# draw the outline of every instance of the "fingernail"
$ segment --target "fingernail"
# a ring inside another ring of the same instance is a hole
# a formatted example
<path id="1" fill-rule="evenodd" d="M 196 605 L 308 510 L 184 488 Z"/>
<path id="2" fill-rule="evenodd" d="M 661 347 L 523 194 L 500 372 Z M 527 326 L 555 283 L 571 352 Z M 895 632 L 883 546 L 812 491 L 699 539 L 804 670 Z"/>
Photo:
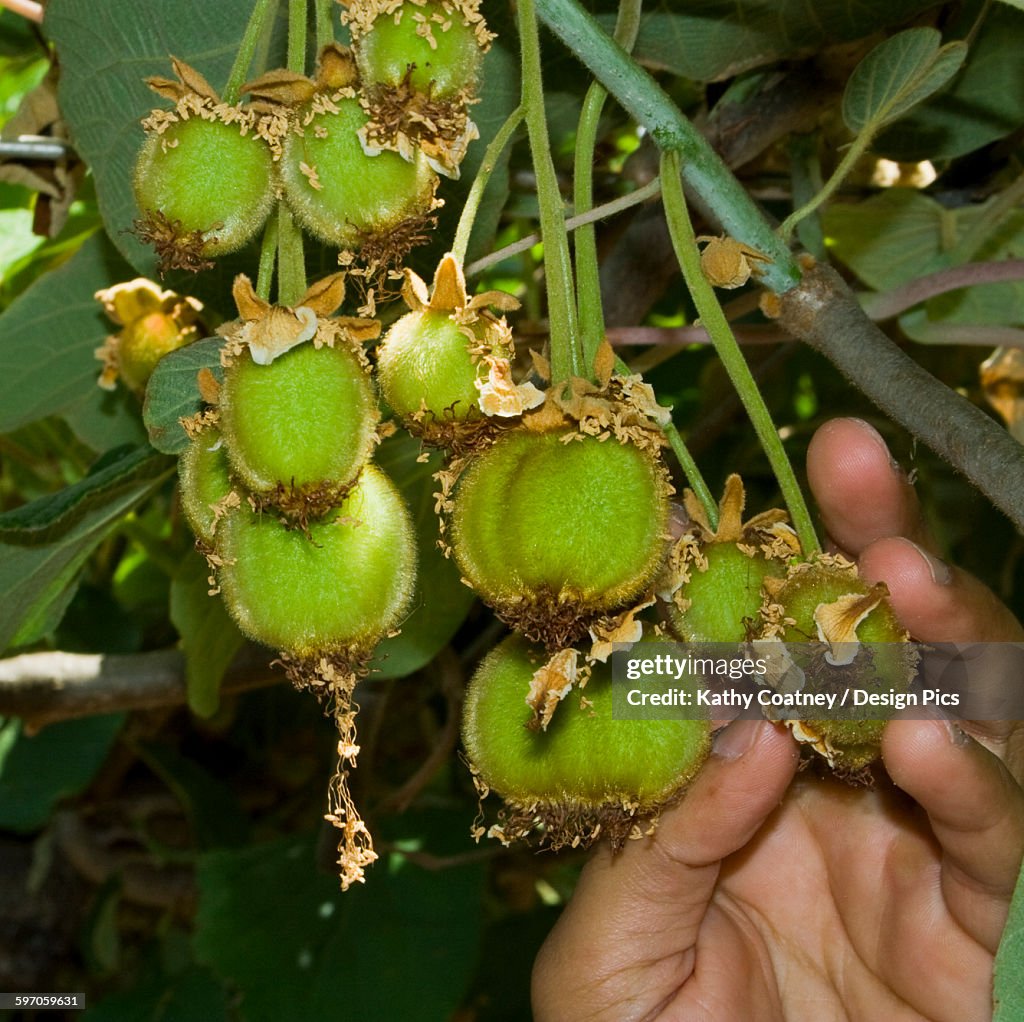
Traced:
<path id="1" fill-rule="evenodd" d="M 883 451 L 888 462 L 893 471 L 902 478 L 904 475 L 902 468 L 893 456 L 886 442 L 879 432 L 869 423 L 865 420 L 855 417 L 851 420 L 856 423 L 869 438 Z"/>
<path id="2" fill-rule="evenodd" d="M 741 719 L 734 722 L 718 733 L 713 742 L 712 755 L 727 760 L 734 760 L 739 758 L 747 752 L 753 746 L 761 728 L 763 721 Z"/>
<path id="3" fill-rule="evenodd" d="M 971 737 L 952 720 L 946 719 L 943 722 L 947 730 L 951 743 L 955 746 L 962 747 L 968 745 L 971 741 Z"/>
<path id="4" fill-rule="evenodd" d="M 933 582 L 939 585 L 948 585 L 952 580 L 952 573 L 950 568 L 945 562 L 931 554 L 915 543 L 907 539 L 903 540 L 915 550 L 928 567 Z"/>

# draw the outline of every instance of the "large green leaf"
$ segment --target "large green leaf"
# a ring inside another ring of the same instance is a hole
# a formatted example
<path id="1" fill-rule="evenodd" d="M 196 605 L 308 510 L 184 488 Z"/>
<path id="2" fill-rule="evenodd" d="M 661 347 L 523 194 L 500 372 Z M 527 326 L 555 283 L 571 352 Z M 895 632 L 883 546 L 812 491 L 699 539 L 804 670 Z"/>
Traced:
<path id="1" fill-rule="evenodd" d="M 905 30 L 880 43 L 858 64 L 848 82 L 843 96 L 842 111 L 845 122 L 853 133 L 876 132 L 884 126 L 897 120 L 948 82 L 959 69 L 966 57 L 967 47 L 964 42 L 952 42 L 942 46 L 940 33 L 936 29 L 924 27 Z"/>
<path id="2" fill-rule="evenodd" d="M 902 22 L 937 4 L 932 0 L 863 0 L 825 0 L 810 5 L 801 0 L 689 0 L 684 4 L 666 4 L 644 16 L 633 54 L 643 63 L 700 81 L 720 80 L 748 70 L 819 49 L 829 43 L 848 41 L 866 36 L 885 26 Z M 613 16 L 603 20 L 611 31 Z"/>
<path id="3" fill-rule="evenodd" d="M 52 724 L 34 737 L 25 736 L 19 720 L 0 720 L 0 828 L 24 832 L 44 826 L 58 800 L 77 794 L 87 786 L 104 760 L 124 720 L 124 714 L 112 714 Z"/>
<path id="4" fill-rule="evenodd" d="M 147 387 L 143 415 L 152 445 L 163 453 L 179 455 L 188 447 L 189 438 L 180 422 L 181 418 L 193 415 L 201 410 L 203 404 L 197 380 L 200 369 L 208 369 L 220 383 L 224 374 L 220 361 L 220 352 L 224 342 L 221 338 L 213 337 L 200 340 L 170 353 L 157 364 Z"/>
<path id="5" fill-rule="evenodd" d="M 0 649 L 35 642 L 58 623 L 77 575 L 89 555 L 126 513 L 155 490 L 173 471 L 167 460 L 146 448 L 138 448 L 109 459 L 78 484 L 0 516 Z"/>
<path id="6" fill-rule="evenodd" d="M 67 263 L 37 280 L 0 317 L 0 433 L 50 415 L 65 416 L 83 441 L 98 450 L 145 439 L 138 410 L 122 387 L 112 394 L 97 387 L 100 365 L 93 353 L 113 328 L 93 294 L 115 281 L 131 279 L 134 275 L 102 233 L 91 237 Z"/>
<path id="7" fill-rule="evenodd" d="M 241 994 L 240 1015 L 246 1022 L 278 1022 L 282 1019 L 394 1022 L 438 1022 L 451 1017 L 473 974 L 479 938 L 483 871 L 477 866 L 451 868 L 443 872 L 425 872 L 392 852 L 370 869 L 366 883 L 341 894 L 336 878 L 319 872 L 314 859 L 314 840 L 295 838 L 233 852 L 218 852 L 201 857 L 199 871 L 200 900 L 194 944 L 197 959 L 234 984 Z M 401 818 L 393 838 L 404 847 L 422 848 L 427 826 L 443 835 L 429 840 L 429 851 L 438 854 L 437 844 L 461 837 L 459 847 L 466 850 L 468 818 L 439 811 L 420 821 L 411 813 Z"/>
<path id="8" fill-rule="evenodd" d="M 46 32 L 56 45 L 61 68 L 60 103 L 76 148 L 94 174 L 100 208 L 107 228 L 124 257 L 145 277 L 155 276 L 155 255 L 130 233 L 133 222 L 139 215 L 132 192 L 131 181 L 137 153 L 144 139 L 140 121 L 153 107 L 168 106 L 144 85 L 144 77 L 170 75 L 170 54 L 197 68 L 217 90 L 224 85 L 253 6 L 252 0 L 219 0 L 214 4 L 198 4 L 190 0 L 164 0 L 160 3 L 126 2 L 122 0 L 96 0 L 85 5 L 78 0 L 52 0 L 46 6 Z"/>
<path id="9" fill-rule="evenodd" d="M 378 646 L 374 659 L 374 677 L 394 678 L 406 675 L 429 663 L 440 649 L 448 642 L 464 619 L 474 599 L 474 593 L 462 583 L 453 562 L 446 558 L 436 544 L 439 536 L 434 494 L 439 486 L 431 477 L 441 466 L 440 456 L 434 452 L 425 463 L 418 461 L 421 446 L 404 432 L 386 440 L 375 458 L 400 488 L 414 518 L 419 554 L 417 582 L 412 604 L 399 635 L 385 640 Z"/>
<path id="10" fill-rule="evenodd" d="M 971 46 L 963 72 L 939 94 L 921 105 L 891 130 L 884 132 L 872 147 L 880 154 L 904 161 L 948 160 L 968 153 L 1010 134 L 1024 124 L 1024 79 L 1020 64 L 1020 41 L 1024 32 L 1024 5 L 1017 3 L 1020 10 L 998 5 L 992 8 Z"/>

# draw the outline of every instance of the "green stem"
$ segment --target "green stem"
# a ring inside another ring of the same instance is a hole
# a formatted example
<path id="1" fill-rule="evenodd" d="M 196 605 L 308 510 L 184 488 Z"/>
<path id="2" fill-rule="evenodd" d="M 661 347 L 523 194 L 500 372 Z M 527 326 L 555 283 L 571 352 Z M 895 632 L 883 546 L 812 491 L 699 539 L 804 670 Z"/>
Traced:
<path id="1" fill-rule="evenodd" d="M 296 225 L 286 204 L 282 201 L 278 207 L 278 290 L 277 299 L 279 304 L 294 307 L 306 292 L 307 288 L 305 269 L 303 238 L 301 230 Z"/>
<path id="2" fill-rule="evenodd" d="M 763 268 L 761 281 L 775 293 L 785 293 L 799 282 L 801 273 L 793 255 L 782 242 L 743 187 L 705 140 L 649 75 L 633 61 L 627 53 L 610 38 L 576 0 L 536 0 L 538 13 L 547 25 L 590 70 L 638 124 L 643 125 L 663 151 L 678 151 L 682 158 L 684 179 L 714 214 L 728 235 L 764 254 L 772 261 Z"/>
<path id="3" fill-rule="evenodd" d="M 262 238 L 257 280 L 255 289 L 258 296 L 264 300 L 269 301 L 274 273 L 277 252 L 279 231 L 278 227 L 279 221 L 277 216 L 271 216 L 267 221 Z"/>
<path id="4" fill-rule="evenodd" d="M 488 183 L 498 161 L 524 117 L 524 109 L 521 104 L 508 117 L 487 147 L 478 171 L 468 194 L 460 216 L 451 251 L 460 265 L 464 263 L 477 213 Z"/>
<path id="5" fill-rule="evenodd" d="M 315 10 L 316 42 L 318 54 L 325 47 L 334 41 L 334 30 L 332 16 L 335 5 L 335 0 L 316 0 Z"/>
<path id="6" fill-rule="evenodd" d="M 575 305 L 575 292 L 563 203 L 551 154 L 547 128 L 541 68 L 541 55 L 534 0 L 519 0 L 518 15 L 522 62 L 522 98 L 537 186 L 547 292 L 552 374 L 552 383 L 556 384 L 572 376 L 582 375 L 583 367 Z"/>
<path id="7" fill-rule="evenodd" d="M 701 503 L 712 529 L 717 529 L 719 514 L 718 506 L 699 469 L 674 423 L 670 420 L 667 424 L 661 427 L 677 459 L 691 489 Z M 633 374 L 633 369 L 616 355 L 615 369 L 618 374 L 626 376 Z"/>
<path id="8" fill-rule="evenodd" d="M 840 163 L 822 189 L 809 201 L 789 215 L 778 228 L 779 237 L 788 242 L 796 225 L 819 208 L 835 191 L 852 170 L 857 162 L 867 150 L 875 133 L 874 127 L 868 127 L 854 138 Z"/>
<path id="9" fill-rule="evenodd" d="M 588 378 L 593 378 L 594 359 L 604 337 L 605 327 L 603 313 L 595 226 L 588 224 L 579 229 L 574 236 L 577 300 L 577 311 L 583 350 L 583 363 Z M 593 207 L 593 172 L 594 156 L 601 115 L 608 93 L 601 84 L 594 82 L 588 87 L 577 128 L 574 161 L 574 209 L 577 214 Z M 633 48 L 639 29 L 642 0 L 620 0 L 614 38 L 628 53 Z"/>
<path id="10" fill-rule="evenodd" d="M 224 102 L 231 105 L 238 101 L 241 88 L 247 78 L 254 54 L 263 32 L 265 22 L 269 14 L 276 8 L 278 0 L 256 0 L 252 13 L 249 19 L 222 95 Z"/>
<path id="11" fill-rule="evenodd" d="M 289 0 L 288 17 L 287 70 L 305 75 L 306 65 L 307 25 L 307 0 Z"/>
<path id="12" fill-rule="evenodd" d="M 662 192 L 666 218 L 674 250 L 701 320 L 746 410 L 777 479 L 805 556 L 809 557 L 821 549 L 802 493 L 768 409 L 747 365 L 713 289 L 702 273 L 700 257 L 681 185 L 678 153 L 664 153 L 661 162 Z"/>

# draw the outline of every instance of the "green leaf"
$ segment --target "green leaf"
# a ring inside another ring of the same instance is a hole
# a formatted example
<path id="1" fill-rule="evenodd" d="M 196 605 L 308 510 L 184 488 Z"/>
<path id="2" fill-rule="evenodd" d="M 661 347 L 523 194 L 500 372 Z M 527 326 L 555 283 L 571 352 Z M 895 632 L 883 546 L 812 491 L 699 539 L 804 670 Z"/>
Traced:
<path id="1" fill-rule="evenodd" d="M 1002 0 L 1003 3 L 1011 7 L 1015 8 L 1019 10 L 1024 11 L 1024 0 Z"/>
<path id="2" fill-rule="evenodd" d="M 94 174 L 100 209 L 109 232 L 124 257 L 144 276 L 155 277 L 155 254 L 131 233 L 133 221 L 139 217 L 131 185 L 137 154 L 144 138 L 140 120 L 155 107 L 169 107 L 144 84 L 146 76 L 170 76 L 170 53 L 198 69 L 217 90 L 223 87 L 252 9 L 252 0 L 220 0 L 215 4 L 197 4 L 190 0 L 163 0 L 159 4 L 126 3 L 121 0 L 100 0 L 84 5 L 78 0 L 54 0 L 47 4 L 45 25 L 48 38 L 55 43 L 61 68 L 59 101 L 77 150 Z"/>
<path id="3" fill-rule="evenodd" d="M 1015 1022 L 1024 1017 L 1024 870 L 1017 882 L 1010 908 L 1009 917 L 997 952 L 994 969 L 994 1000 L 995 1012 L 993 1022 Z"/>
<path id="4" fill-rule="evenodd" d="M 205 1022 L 234 1022 L 236 1016 L 229 1008 L 229 994 L 222 983 L 216 980 L 208 969 L 190 965 L 180 973 L 170 976 L 157 973 L 147 976 L 129 990 L 111 994 L 90 1005 L 85 1017 L 91 1022 L 124 1022 L 127 1018 L 137 1022 L 170 1022 L 181 1019 L 201 1019 Z"/>
<path id="5" fill-rule="evenodd" d="M 43 826 L 60 800 L 78 794 L 89 784 L 106 757 L 125 718 L 125 714 L 112 714 L 56 723 L 47 727 L 38 736 L 25 736 L 20 720 L 0 720 L 0 828 L 28 833 Z"/>
<path id="6" fill-rule="evenodd" d="M 674 6 L 685 10 L 666 10 L 667 3 L 643 16 L 634 52 L 637 59 L 646 66 L 700 81 L 714 81 L 732 77 L 741 72 L 819 49 L 828 44 L 855 40 L 894 23 L 898 24 L 937 4 L 932 0 L 866 0 L 856 3 L 845 0 L 823 0 L 810 6 L 803 0 L 778 0 L 769 4 L 761 0 L 689 0 Z M 610 34 L 616 16 L 601 17 Z"/>
<path id="7" fill-rule="evenodd" d="M 425 463 L 417 461 L 421 449 L 419 443 L 403 432 L 387 439 L 378 450 L 376 460 L 400 488 L 410 508 L 416 528 L 419 560 L 416 588 L 410 610 L 399 635 L 384 640 L 377 648 L 372 666 L 376 678 L 396 678 L 405 676 L 427 664 L 452 637 L 464 619 L 475 597 L 472 591 L 460 581 L 459 573 L 453 562 L 445 557 L 437 545 L 439 530 L 434 494 L 439 488 L 432 475 L 443 465 L 440 455 L 433 452 Z"/>
<path id="8" fill-rule="evenodd" d="M 434 1022 L 452 1017 L 472 976 L 478 950 L 483 872 L 479 866 L 451 867 L 442 873 L 422 870 L 394 852 L 372 866 L 366 885 L 339 892 L 337 879 L 317 870 L 312 839 L 292 838 L 235 852 L 218 852 L 201 857 L 198 873 L 200 899 L 194 944 L 197 959 L 234 984 L 241 993 L 240 1014 L 248 1022 L 279 1022 L 280 1018 L 373 1020 L 377 1022 Z M 426 822 L 442 833 L 463 835 L 458 848 L 468 850 L 468 818 L 460 814 L 435 812 Z M 403 816 L 395 844 L 420 848 L 425 840 L 414 815 Z M 439 854 L 432 839 L 429 851 Z"/>
<path id="9" fill-rule="evenodd" d="M 152 445 L 158 450 L 167 454 L 179 455 L 188 447 L 189 438 L 179 419 L 197 414 L 203 407 L 197 381 L 199 371 L 205 368 L 210 370 L 219 383 L 223 380 L 224 371 L 220 363 L 220 352 L 224 342 L 220 337 L 213 337 L 197 341 L 171 353 L 160 360 L 149 381 L 143 409 L 143 417 Z"/>
<path id="10" fill-rule="evenodd" d="M 0 650 L 38 640 L 56 625 L 71 595 L 70 588 L 89 555 L 127 512 L 149 495 L 172 473 L 166 459 L 145 448 L 123 453 L 114 462 L 100 466 L 92 475 L 60 492 L 0 515 Z"/>
<path id="11" fill-rule="evenodd" d="M 225 608 L 222 600 L 210 597 L 208 577 L 211 571 L 203 558 L 194 551 L 184 560 L 171 582 L 170 617 L 179 634 L 186 661 L 186 685 L 188 706 L 200 717 L 211 717 L 218 710 L 220 687 L 224 674 L 244 640 Z"/>
<path id="12" fill-rule="evenodd" d="M 967 45 L 962 42 L 952 42 L 940 47 L 941 35 L 936 29 L 924 27 L 905 30 L 880 43 L 858 64 L 848 82 L 843 96 L 842 111 L 844 120 L 852 132 L 859 134 L 864 131 L 875 132 L 885 125 L 896 120 L 947 83 L 962 65 L 967 53 Z"/>
<path id="13" fill-rule="evenodd" d="M 1024 76 L 1020 72 L 1020 40 L 1024 31 L 1024 14 L 1007 7 L 996 6 L 989 13 L 971 46 L 963 72 L 942 92 L 917 108 L 897 126 L 884 132 L 872 146 L 880 154 L 902 161 L 949 160 L 971 152 L 1014 132 L 1024 123 Z"/>
<path id="14" fill-rule="evenodd" d="M 0 315 L 0 432 L 7 432 L 48 415 L 65 416 L 82 440 L 98 450 L 145 439 L 138 410 L 123 389 L 111 394 L 97 387 L 100 365 L 93 353 L 113 328 L 93 294 L 115 281 L 131 279 L 134 275 L 102 233 L 89 238 L 72 258 L 57 269 L 41 277 Z"/>

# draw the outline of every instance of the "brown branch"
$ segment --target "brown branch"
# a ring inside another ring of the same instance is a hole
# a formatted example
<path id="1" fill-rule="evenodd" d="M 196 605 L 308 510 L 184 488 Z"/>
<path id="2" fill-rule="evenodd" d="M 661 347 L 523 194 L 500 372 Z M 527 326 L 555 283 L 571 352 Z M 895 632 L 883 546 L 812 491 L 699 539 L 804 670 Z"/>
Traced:
<path id="1" fill-rule="evenodd" d="M 834 270 L 820 263 L 807 271 L 800 285 L 779 298 L 770 297 L 780 326 L 826 356 L 859 389 L 882 410 L 969 479 L 982 492 L 1020 528 L 1024 531 L 1024 448 L 984 412 L 940 382 L 911 359 L 867 317 L 854 294 Z"/>
<path id="2" fill-rule="evenodd" d="M 183 654 L 175 649 L 150 652 L 125 655 L 84 654 L 60 652 L 43 652 L 24 654 L 0 661 L 0 715 L 21 717 L 28 733 L 34 733 L 50 723 L 111 712 L 179 705 L 186 703 L 185 663 Z M 222 691 L 231 693 L 274 684 L 285 679 L 282 673 L 270 670 L 268 651 L 247 645 L 236 658 L 225 676 Z"/>
<path id="3" fill-rule="evenodd" d="M 925 275 L 890 291 L 870 294 L 862 298 L 863 309 L 872 320 L 881 321 L 892 318 L 925 301 L 938 295 L 963 288 L 983 284 L 1024 280 L 1024 260 L 1017 259 L 965 264 Z"/>

